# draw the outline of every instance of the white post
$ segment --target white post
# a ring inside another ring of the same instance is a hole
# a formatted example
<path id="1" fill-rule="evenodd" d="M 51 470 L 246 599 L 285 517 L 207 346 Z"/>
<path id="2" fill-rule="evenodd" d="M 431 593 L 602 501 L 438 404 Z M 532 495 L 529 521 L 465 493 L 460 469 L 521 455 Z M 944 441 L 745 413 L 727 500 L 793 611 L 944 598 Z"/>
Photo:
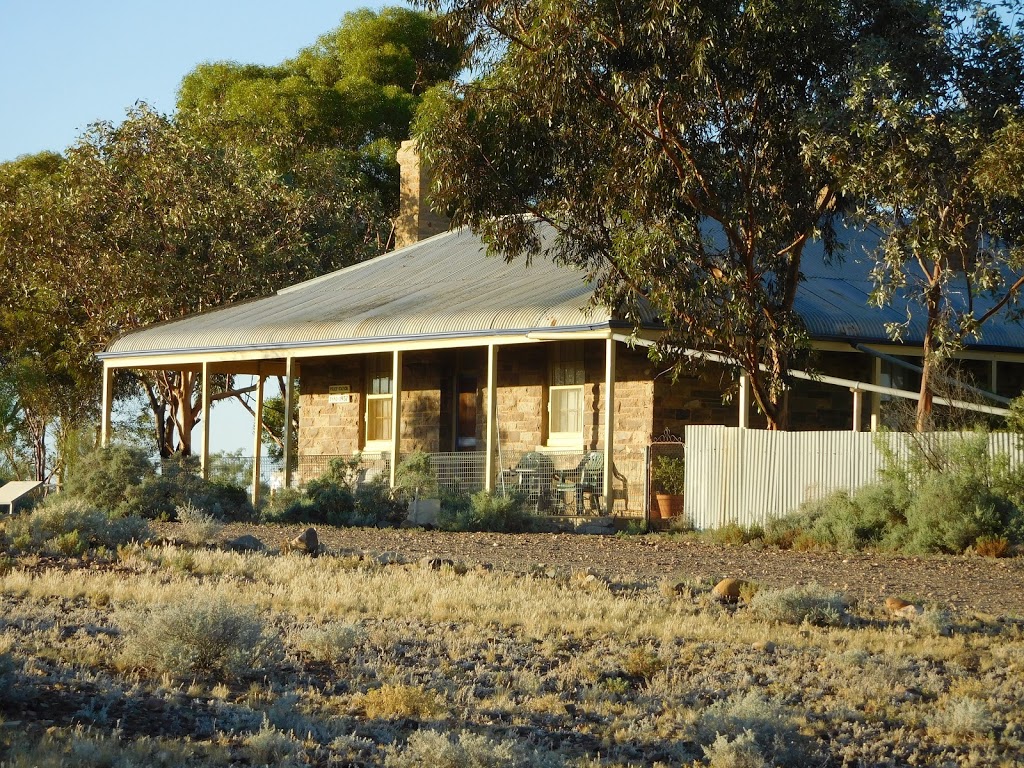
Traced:
<path id="1" fill-rule="evenodd" d="M 615 397 L 616 342 L 609 337 L 606 341 L 605 395 L 604 402 L 605 417 L 604 432 L 604 466 L 602 494 L 605 500 L 606 512 L 611 515 L 613 507 L 613 489 L 614 427 L 615 415 L 614 411 Z"/>
<path id="2" fill-rule="evenodd" d="M 738 413 L 738 427 L 742 429 L 749 429 L 750 404 L 751 394 L 749 378 L 746 372 L 741 372 L 739 382 Z"/>
<path id="3" fill-rule="evenodd" d="M 402 380 L 402 353 L 396 349 L 393 354 L 392 389 L 392 405 L 391 426 L 392 440 L 389 484 L 394 488 L 397 480 L 397 466 L 399 461 L 401 440 L 401 402 Z"/>
<path id="4" fill-rule="evenodd" d="M 294 408 L 295 362 L 293 356 L 287 356 L 285 370 L 284 415 L 284 428 L 283 432 L 284 448 L 283 452 L 284 466 L 284 488 L 291 487 L 292 473 L 292 436 L 293 428 L 291 416 Z"/>
<path id="5" fill-rule="evenodd" d="M 201 416 L 203 425 L 201 451 L 201 471 L 203 479 L 208 479 L 209 473 L 209 450 L 211 429 L 210 424 L 210 418 L 212 394 L 210 383 L 209 362 L 203 361 L 201 369 L 201 387 L 202 407 Z"/>
<path id="6" fill-rule="evenodd" d="M 998 395 L 998 363 L 996 360 L 992 360 L 990 364 L 990 372 L 989 391 Z"/>
<path id="7" fill-rule="evenodd" d="M 114 379 L 114 369 L 104 362 L 102 389 L 101 443 L 101 447 L 106 447 L 110 444 L 112 429 L 112 414 Z"/>
<path id="8" fill-rule="evenodd" d="M 495 483 L 495 474 L 494 457 L 497 440 L 497 424 L 496 417 L 497 395 L 496 391 L 497 373 L 497 346 L 490 343 L 487 348 L 487 400 L 486 405 L 485 468 L 484 489 L 488 492 L 493 492 Z"/>
<path id="9" fill-rule="evenodd" d="M 880 419 L 881 399 L 881 393 L 873 392 L 871 398 L 871 405 L 870 428 L 871 432 L 878 432 L 881 425 Z M 873 358 L 872 383 L 877 386 L 881 386 L 882 368 L 882 360 L 879 358 Z"/>
<path id="10" fill-rule="evenodd" d="M 252 477 L 252 491 L 251 496 L 253 507 L 257 506 L 260 500 L 260 486 L 262 442 L 262 432 L 264 389 L 265 380 L 262 374 L 257 374 L 254 414 L 255 423 L 254 430 L 253 464 Z"/>
<path id="11" fill-rule="evenodd" d="M 863 406 L 863 391 L 858 389 L 852 389 L 853 397 L 853 415 L 852 432 L 861 432 L 861 426 Z"/>

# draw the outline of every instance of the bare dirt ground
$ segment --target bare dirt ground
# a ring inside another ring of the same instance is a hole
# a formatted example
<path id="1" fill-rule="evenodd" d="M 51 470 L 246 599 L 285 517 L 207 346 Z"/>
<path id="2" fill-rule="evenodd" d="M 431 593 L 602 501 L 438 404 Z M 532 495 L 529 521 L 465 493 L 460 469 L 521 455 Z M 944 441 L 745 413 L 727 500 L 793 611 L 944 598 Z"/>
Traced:
<path id="1" fill-rule="evenodd" d="M 887 595 L 972 612 L 1024 617 L 1024 557 L 998 559 L 969 556 L 900 557 L 882 553 L 797 552 L 751 546 L 724 546 L 673 535 L 615 536 L 539 533 L 533 534 L 453 533 L 412 529 L 350 529 L 316 525 L 321 544 L 328 552 L 374 556 L 390 552 L 412 561 L 428 556 L 453 559 L 470 565 L 488 564 L 497 569 L 521 572 L 592 568 L 597 574 L 618 580 L 652 584 L 666 578 L 718 579 L 730 576 L 777 588 L 813 582 L 832 587 L 857 600 L 880 604 Z M 302 532 L 306 526 L 232 524 L 223 529 L 224 540 L 248 533 L 256 536 L 273 549 Z M 167 524 L 160 532 L 173 537 L 174 524 Z"/>

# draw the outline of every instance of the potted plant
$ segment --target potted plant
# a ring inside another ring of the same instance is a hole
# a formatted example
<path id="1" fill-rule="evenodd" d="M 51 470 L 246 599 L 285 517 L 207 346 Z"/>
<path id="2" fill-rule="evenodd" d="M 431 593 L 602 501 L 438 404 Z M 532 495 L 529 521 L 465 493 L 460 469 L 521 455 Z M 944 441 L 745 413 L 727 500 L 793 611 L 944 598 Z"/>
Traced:
<path id="1" fill-rule="evenodd" d="M 654 493 L 654 501 L 652 505 L 651 516 L 652 520 L 668 519 L 683 513 L 683 507 L 685 480 L 685 461 L 684 457 L 659 456 L 655 460 L 652 470 L 652 485 Z"/>

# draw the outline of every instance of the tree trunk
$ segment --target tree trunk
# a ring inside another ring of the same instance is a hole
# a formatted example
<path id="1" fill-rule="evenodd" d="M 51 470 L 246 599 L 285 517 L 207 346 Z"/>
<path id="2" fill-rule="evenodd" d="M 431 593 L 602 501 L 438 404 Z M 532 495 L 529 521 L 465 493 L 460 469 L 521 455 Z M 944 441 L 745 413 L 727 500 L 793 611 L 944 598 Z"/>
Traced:
<path id="1" fill-rule="evenodd" d="M 923 356 L 920 391 L 920 398 L 917 405 L 915 429 L 918 433 L 930 430 L 933 402 L 932 377 L 935 353 L 934 338 L 938 328 L 939 318 L 939 309 L 937 292 L 934 288 L 928 291 L 926 302 L 928 315 L 923 344 Z"/>

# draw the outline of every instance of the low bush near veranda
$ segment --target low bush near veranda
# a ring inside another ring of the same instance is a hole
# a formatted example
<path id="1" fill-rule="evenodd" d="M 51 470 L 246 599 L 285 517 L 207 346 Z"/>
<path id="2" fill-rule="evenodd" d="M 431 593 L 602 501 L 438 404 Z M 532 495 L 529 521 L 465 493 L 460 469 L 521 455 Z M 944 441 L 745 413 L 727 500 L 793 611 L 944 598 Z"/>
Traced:
<path id="1" fill-rule="evenodd" d="M 264 519 L 273 522 L 317 523 L 339 526 L 393 527 L 405 520 L 408 513 L 408 501 L 399 493 L 393 493 L 382 477 L 362 484 L 358 482 L 359 459 L 335 458 L 325 474 L 307 483 L 304 493 L 289 491 L 278 494 L 279 499 L 271 502 L 263 512 Z"/>
<path id="2" fill-rule="evenodd" d="M 536 521 L 534 515 L 527 510 L 524 497 L 517 494 L 503 496 L 481 491 L 472 495 L 462 494 L 451 494 L 442 498 L 438 519 L 438 525 L 442 530 L 455 531 L 481 531 L 518 533 L 533 530 Z"/>

